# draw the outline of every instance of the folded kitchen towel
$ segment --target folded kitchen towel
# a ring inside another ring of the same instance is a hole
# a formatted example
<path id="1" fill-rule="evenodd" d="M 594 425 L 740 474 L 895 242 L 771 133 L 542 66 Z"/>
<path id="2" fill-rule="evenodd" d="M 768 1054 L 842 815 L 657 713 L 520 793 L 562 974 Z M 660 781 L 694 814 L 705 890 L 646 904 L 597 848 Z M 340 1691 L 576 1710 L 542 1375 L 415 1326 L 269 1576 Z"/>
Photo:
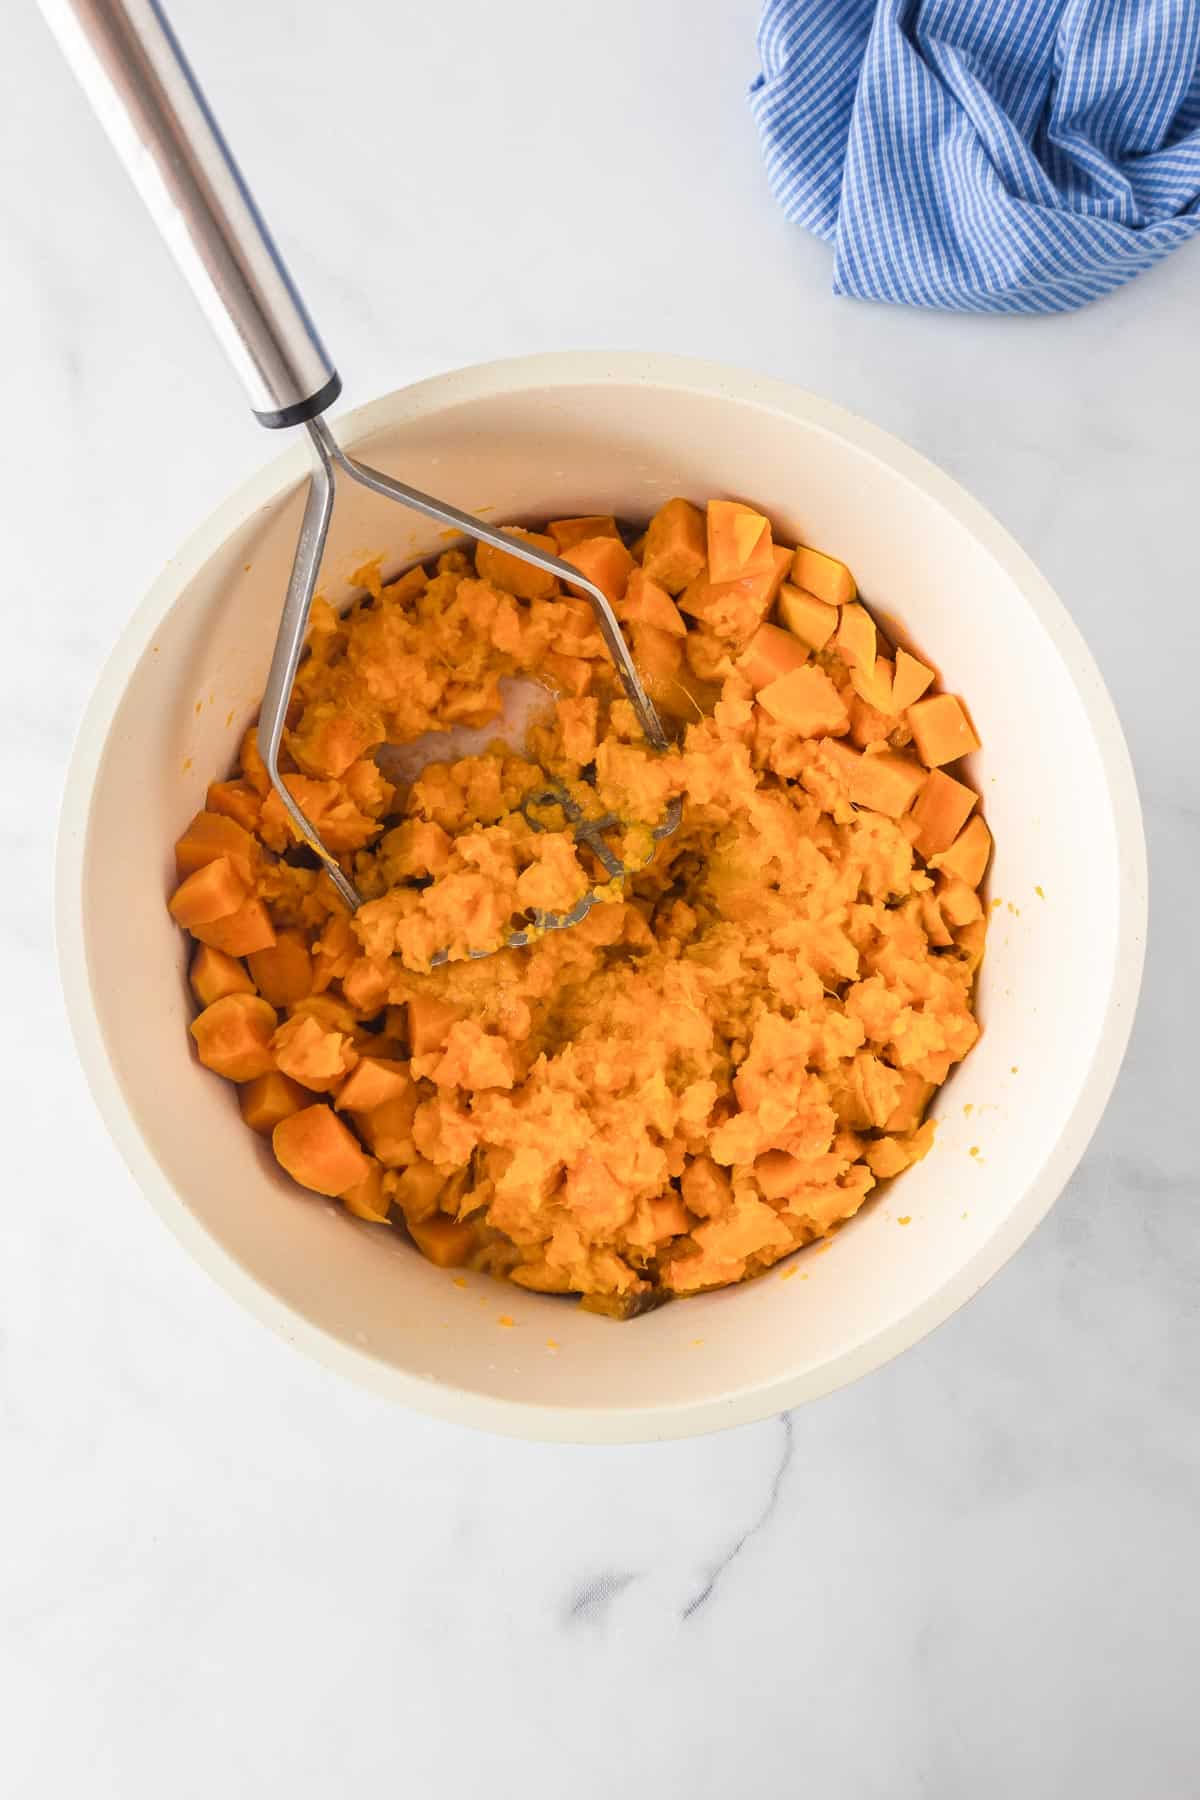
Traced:
<path id="1" fill-rule="evenodd" d="M 1200 0 L 766 0 L 758 39 L 763 72 L 750 89 L 771 185 L 787 216 L 834 244 L 834 291 L 862 298 L 977 311 L 1051 312 L 1079 307 L 1145 270 L 1200 229 Z"/>

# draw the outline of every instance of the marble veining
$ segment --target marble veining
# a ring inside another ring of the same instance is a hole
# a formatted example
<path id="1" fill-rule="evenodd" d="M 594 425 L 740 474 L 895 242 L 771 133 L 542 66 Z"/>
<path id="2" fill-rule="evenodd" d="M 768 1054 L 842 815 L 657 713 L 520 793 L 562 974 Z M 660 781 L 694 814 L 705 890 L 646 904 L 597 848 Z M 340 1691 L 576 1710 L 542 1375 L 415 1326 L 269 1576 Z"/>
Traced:
<path id="1" fill-rule="evenodd" d="M 920 1800 L 1193 1800 L 1200 1788 L 1195 1682 L 1200 1636 L 1195 1526 L 1200 1497 L 1200 1183 L 1195 1142 L 1200 614 L 1200 366 L 1195 329 L 1198 246 L 1103 303 L 1069 318 L 992 320 L 889 311 L 831 297 L 828 250 L 785 225 L 768 196 L 742 91 L 754 70 L 755 0 L 648 6 L 640 0 L 462 0 L 452 9 L 266 0 L 238 9 L 172 0 L 171 11 L 346 377 L 348 404 L 459 363 L 562 346 L 674 349 L 756 366 L 824 392 L 899 433 L 968 484 L 1035 556 L 1081 625 L 1122 713 L 1143 790 L 1152 869 L 1152 932 L 1143 999 L 1123 1077 L 1089 1155 L 1046 1223 L 1000 1276 L 937 1333 L 868 1380 L 784 1419 L 692 1442 L 601 1451 L 498 1442 L 398 1412 L 313 1366 L 241 1313 L 182 1253 L 132 1186 L 89 1103 L 67 1036 L 51 940 L 54 817 L 75 725 L 108 648 L 147 584 L 207 511 L 278 448 L 258 431 L 31 7 L 8 7 L 0 72 L 0 296 L 8 418 L 0 528 L 7 644 L 0 709 L 4 1011 L 0 1067 L 8 1157 L 0 1272 L 0 1786 L 16 1800 L 377 1796 L 599 1800 L 625 1794 Z"/>

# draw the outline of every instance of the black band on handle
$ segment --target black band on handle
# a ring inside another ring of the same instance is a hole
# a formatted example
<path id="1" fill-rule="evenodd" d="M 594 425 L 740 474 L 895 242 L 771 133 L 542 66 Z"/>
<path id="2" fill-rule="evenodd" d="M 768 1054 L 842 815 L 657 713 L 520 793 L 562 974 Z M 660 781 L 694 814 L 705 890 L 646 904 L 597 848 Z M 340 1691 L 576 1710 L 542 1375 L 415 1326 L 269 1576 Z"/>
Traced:
<path id="1" fill-rule="evenodd" d="M 255 411 L 255 417 L 265 428 L 276 429 L 300 425 L 320 415 L 336 402 L 342 390 L 341 376 L 335 370 L 328 382 L 313 395 L 280 411 L 270 412 Z"/>

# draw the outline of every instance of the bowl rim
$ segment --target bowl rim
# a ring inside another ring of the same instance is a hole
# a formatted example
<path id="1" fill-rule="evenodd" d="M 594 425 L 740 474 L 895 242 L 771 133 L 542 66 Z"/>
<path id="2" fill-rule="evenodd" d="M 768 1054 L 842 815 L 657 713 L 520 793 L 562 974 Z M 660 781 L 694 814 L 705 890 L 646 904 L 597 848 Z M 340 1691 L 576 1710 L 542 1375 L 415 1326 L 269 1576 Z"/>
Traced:
<path id="1" fill-rule="evenodd" d="M 308 449 L 300 439 L 219 504 L 159 573 L 113 646 L 80 722 L 66 775 L 55 859 L 55 924 L 59 967 L 72 1034 L 93 1099 L 129 1171 L 176 1238 L 216 1282 L 280 1337 L 363 1386 L 431 1417 L 532 1441 L 619 1443 L 681 1438 L 767 1418 L 844 1386 L 912 1346 L 964 1304 L 1007 1262 L 1049 1210 L 1080 1161 L 1111 1094 L 1131 1032 L 1142 975 L 1148 910 L 1148 875 L 1143 823 L 1132 762 L 1114 704 L 1085 641 L 1055 591 L 1004 527 L 958 483 L 900 439 L 828 399 L 788 382 L 729 365 L 669 354 L 568 351 L 511 358 L 459 368 L 377 398 L 336 418 L 343 443 L 467 402 L 547 387 L 615 383 L 720 396 L 786 414 L 848 442 L 910 481 L 978 541 L 1017 586 L 1061 655 L 1092 729 L 1112 809 L 1120 878 L 1116 950 L 1096 1046 L 1056 1145 L 997 1230 L 968 1260 L 911 1311 L 816 1367 L 710 1398 L 634 1409 L 567 1406 L 499 1399 L 395 1368 L 305 1319 L 239 1263 L 186 1207 L 144 1142 L 113 1068 L 92 1002 L 82 895 L 92 793 L 110 731 L 131 676 L 176 599 L 235 529 L 297 485 L 308 471 Z"/>

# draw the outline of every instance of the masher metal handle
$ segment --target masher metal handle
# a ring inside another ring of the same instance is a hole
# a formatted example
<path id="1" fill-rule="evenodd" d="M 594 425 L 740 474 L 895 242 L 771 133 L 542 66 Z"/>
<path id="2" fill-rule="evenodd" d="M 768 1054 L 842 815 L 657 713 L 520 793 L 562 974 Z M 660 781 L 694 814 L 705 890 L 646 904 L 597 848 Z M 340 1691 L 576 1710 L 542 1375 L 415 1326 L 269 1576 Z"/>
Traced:
<path id="1" fill-rule="evenodd" d="M 259 748 L 270 780 L 298 833 L 320 859 L 343 900 L 354 910 L 360 895 L 284 782 L 279 765 L 288 698 L 304 650 L 305 634 L 333 508 L 335 472 L 480 541 L 553 573 L 586 596 L 648 743 L 661 750 L 668 742 L 606 594 L 593 582 L 560 559 L 350 457 L 339 447 L 321 416 L 342 391 L 336 372 L 157 0 L 39 0 L 41 10 L 241 380 L 257 418 L 267 428 L 306 425 L 316 461 L 259 718 Z M 669 831 L 678 823 L 679 809 L 673 806 Z"/>
<path id="2" fill-rule="evenodd" d="M 341 382 L 157 0 L 39 0 L 44 15 L 240 379 L 259 422 L 268 427 L 296 426 L 324 411 L 340 394 Z"/>

